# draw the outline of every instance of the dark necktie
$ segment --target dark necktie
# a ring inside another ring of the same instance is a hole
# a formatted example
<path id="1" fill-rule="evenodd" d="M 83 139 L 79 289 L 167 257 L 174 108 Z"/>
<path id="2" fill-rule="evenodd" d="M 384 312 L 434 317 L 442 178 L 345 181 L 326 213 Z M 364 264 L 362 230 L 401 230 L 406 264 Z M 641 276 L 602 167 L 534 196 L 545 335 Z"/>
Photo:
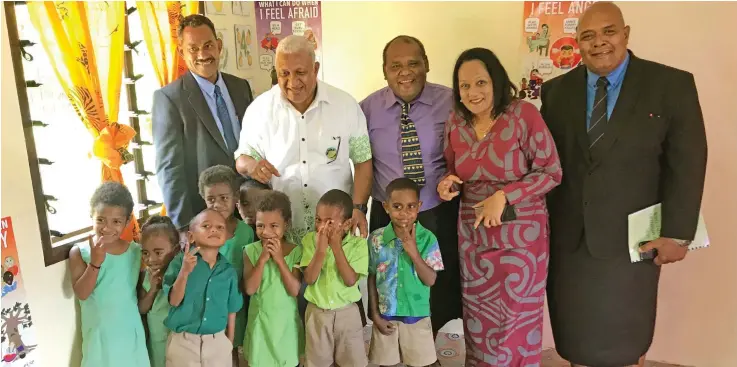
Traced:
<path id="1" fill-rule="evenodd" d="M 606 77 L 600 77 L 597 81 L 596 86 L 596 90 L 588 133 L 590 143 L 590 147 L 593 147 L 596 143 L 604 134 L 608 120 L 607 114 L 608 110 L 607 105 L 607 87 L 609 83 Z"/>
<path id="2" fill-rule="evenodd" d="M 401 135 L 402 157 L 404 175 L 418 184 L 418 186 L 423 187 L 425 183 L 425 176 L 420 145 L 414 122 L 410 119 L 408 114 L 410 107 L 408 103 L 403 103 L 401 113 Z"/>
<path id="3" fill-rule="evenodd" d="M 233 125 L 224 99 L 219 86 L 215 85 L 215 93 L 217 113 L 219 119 L 221 123 L 224 137 L 228 150 L 233 154 L 237 148 L 238 143 L 233 130 Z"/>

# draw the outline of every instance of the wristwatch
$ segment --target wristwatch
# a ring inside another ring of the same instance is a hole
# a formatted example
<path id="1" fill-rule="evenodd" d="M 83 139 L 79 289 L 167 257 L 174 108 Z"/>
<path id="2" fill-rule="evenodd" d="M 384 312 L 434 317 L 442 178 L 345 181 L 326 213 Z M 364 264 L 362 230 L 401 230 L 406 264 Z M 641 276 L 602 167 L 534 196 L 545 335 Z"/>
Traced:
<path id="1" fill-rule="evenodd" d="M 368 208 L 369 207 L 365 204 L 354 204 L 354 209 L 357 209 L 361 211 L 364 215 L 367 214 Z"/>
<path id="2" fill-rule="evenodd" d="M 672 239 L 678 246 L 683 247 L 688 247 L 693 242 L 689 240 L 673 239 Z"/>

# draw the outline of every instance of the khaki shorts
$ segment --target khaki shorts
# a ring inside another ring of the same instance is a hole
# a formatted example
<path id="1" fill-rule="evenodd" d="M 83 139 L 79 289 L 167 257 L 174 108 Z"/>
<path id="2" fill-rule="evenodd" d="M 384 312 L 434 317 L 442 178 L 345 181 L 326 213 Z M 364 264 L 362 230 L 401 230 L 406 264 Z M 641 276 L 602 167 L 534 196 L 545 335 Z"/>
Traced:
<path id="1" fill-rule="evenodd" d="M 430 318 L 426 317 L 412 324 L 407 324 L 397 321 L 390 321 L 395 327 L 395 331 L 388 336 L 381 333 L 375 324 L 372 328 L 372 336 L 369 354 L 369 359 L 371 363 L 385 366 L 390 366 L 402 363 L 408 366 L 427 366 L 436 362 L 437 358 L 431 322 Z"/>
<path id="2" fill-rule="evenodd" d="M 357 305 L 353 303 L 337 310 L 326 310 L 318 308 L 313 303 L 308 303 L 305 315 L 306 344 L 305 351 L 305 367 L 328 367 L 334 364 L 340 367 L 364 367 L 368 364 L 363 337 L 363 329 L 360 315 Z"/>
<path id="3" fill-rule="evenodd" d="M 201 335 L 184 332 L 179 333 L 171 332 L 168 338 L 166 353 L 166 367 L 233 367 L 233 346 L 223 331 L 216 334 Z"/>

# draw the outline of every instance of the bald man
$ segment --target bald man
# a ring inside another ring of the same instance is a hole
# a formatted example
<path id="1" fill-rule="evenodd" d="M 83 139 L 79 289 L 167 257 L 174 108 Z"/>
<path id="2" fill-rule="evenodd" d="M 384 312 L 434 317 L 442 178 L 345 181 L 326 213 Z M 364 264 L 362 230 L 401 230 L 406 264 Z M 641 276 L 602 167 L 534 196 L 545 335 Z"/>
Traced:
<path id="1" fill-rule="evenodd" d="M 612 3 L 598 2 L 588 8 L 578 21 L 577 38 L 584 64 L 544 84 L 542 88 L 542 114 L 556 142 L 564 174 L 563 182 L 548 197 L 551 231 L 551 256 L 547 291 L 555 345 L 560 355 L 575 365 L 599 367 L 641 365 L 651 344 L 655 325 L 658 282 L 662 265 L 683 260 L 695 233 L 702 196 L 707 156 L 707 146 L 703 119 L 693 75 L 687 72 L 636 57 L 627 47 L 630 30 L 625 24 L 621 11 Z M 662 202 L 662 228 L 660 238 L 643 246 L 642 250 L 656 250 L 654 259 L 631 264 L 628 251 L 628 214 Z"/>

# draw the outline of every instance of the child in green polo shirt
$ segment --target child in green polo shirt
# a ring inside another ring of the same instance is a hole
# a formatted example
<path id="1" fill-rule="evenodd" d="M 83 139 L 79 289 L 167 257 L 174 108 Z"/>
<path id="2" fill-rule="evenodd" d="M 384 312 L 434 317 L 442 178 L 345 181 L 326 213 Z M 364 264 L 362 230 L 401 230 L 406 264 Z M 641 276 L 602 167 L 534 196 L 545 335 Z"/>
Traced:
<path id="1" fill-rule="evenodd" d="M 239 199 L 240 191 L 238 176 L 231 168 L 223 165 L 216 165 L 205 170 L 200 174 L 198 186 L 201 195 L 205 201 L 207 208 L 218 211 L 226 220 L 227 240 L 219 251 L 231 264 L 235 268 L 242 290 L 243 280 L 243 254 L 246 246 L 254 241 L 254 231 L 249 225 L 235 217 L 236 204 Z M 244 296 L 244 307 L 236 314 L 235 335 L 235 340 L 242 341 L 245 334 L 249 298 Z M 237 347 L 233 353 L 234 361 L 239 361 Z"/>
<path id="2" fill-rule="evenodd" d="M 189 227 L 188 240 L 184 250 L 173 259 L 165 273 L 163 290 L 167 295 L 171 307 L 169 313 L 163 324 L 171 330 L 166 352 L 167 366 L 233 366 L 232 354 L 235 329 L 236 313 L 243 307 L 243 297 L 240 291 L 236 271 L 219 251 L 226 241 L 226 221 L 220 213 L 211 209 L 205 209 L 192 220 Z"/>
<path id="3" fill-rule="evenodd" d="M 424 366 L 433 365 L 437 360 L 430 316 L 430 288 L 436 281 L 436 271 L 444 270 L 437 238 L 433 233 L 422 226 L 417 220 L 418 213 L 422 203 L 419 199 L 420 189 L 415 182 L 407 178 L 398 178 L 390 183 L 386 189 L 387 202 L 382 203 L 391 220 L 390 224 L 371 233 L 369 237 L 369 256 L 370 260 L 368 281 L 370 306 L 372 310 L 373 328 L 369 356 L 371 363 L 383 366 L 394 365 L 402 363 L 408 366 Z"/>
<path id="4" fill-rule="evenodd" d="M 368 365 L 363 339 L 362 324 L 359 310 L 355 302 L 362 298 L 358 286 L 359 278 L 368 274 L 368 247 L 365 239 L 355 236 L 351 233 L 353 205 L 351 197 L 345 192 L 338 190 L 330 190 L 317 202 L 315 218 L 315 231 L 306 234 L 302 240 L 303 252 L 300 266 L 304 269 L 304 278 L 307 285 L 304 296 L 308 303 L 305 316 L 305 331 L 306 335 L 305 358 L 307 366 L 328 366 L 333 365 L 362 367 Z"/>

